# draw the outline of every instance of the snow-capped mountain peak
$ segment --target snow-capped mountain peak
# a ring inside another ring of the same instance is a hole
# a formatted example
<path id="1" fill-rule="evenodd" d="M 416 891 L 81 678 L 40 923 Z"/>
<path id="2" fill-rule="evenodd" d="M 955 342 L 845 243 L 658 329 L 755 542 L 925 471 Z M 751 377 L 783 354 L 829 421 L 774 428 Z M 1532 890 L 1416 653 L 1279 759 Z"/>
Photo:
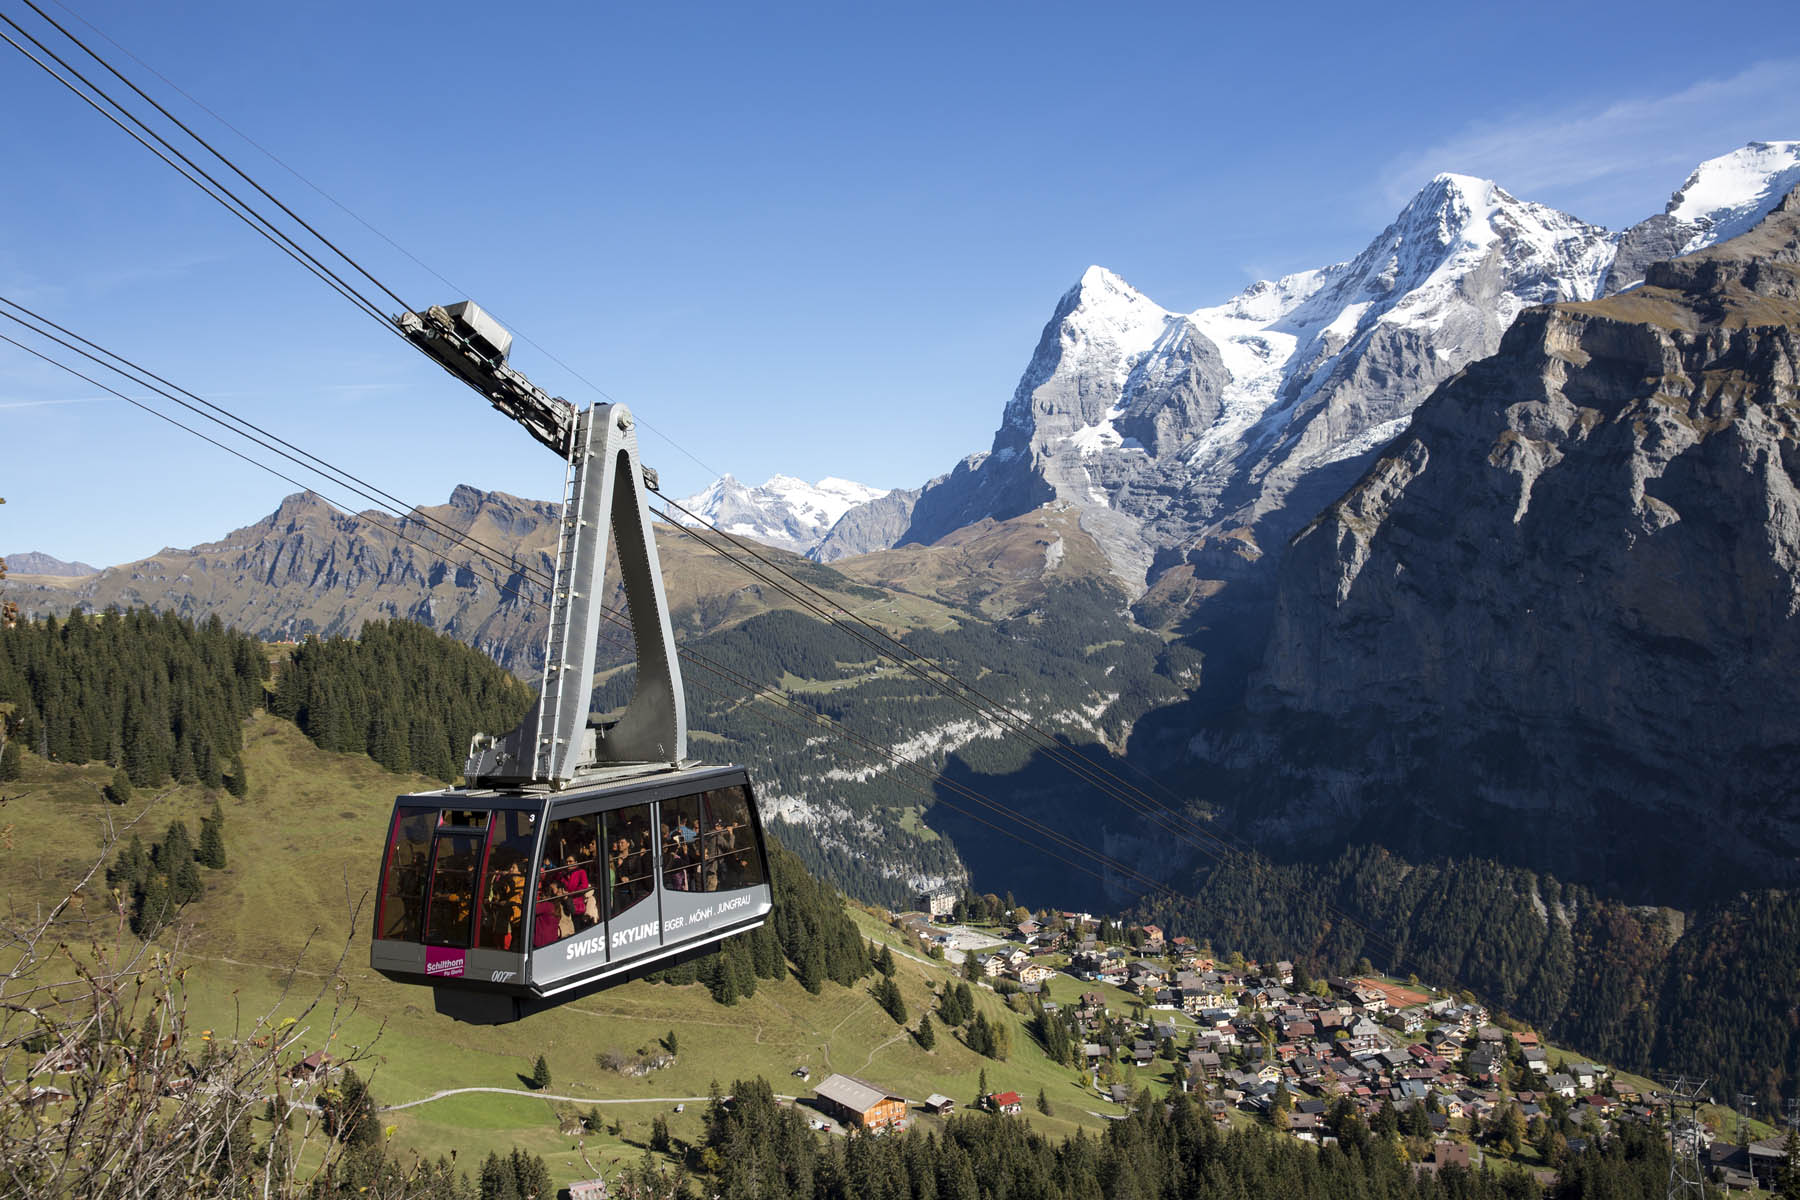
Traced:
<path id="1" fill-rule="evenodd" d="M 1759 222 L 1787 192 L 1800 185 L 1800 141 L 1752 142 L 1732 152 L 1701 163 L 1671 198 L 1665 211 L 1669 217 L 1694 227 L 1694 233 L 1680 251 L 1685 254 L 1741 234 Z"/>
<path id="2" fill-rule="evenodd" d="M 827 477 L 814 484 L 792 476 L 777 474 L 758 487 L 748 487 L 727 473 L 701 492 L 682 501 L 682 505 L 728 533 L 803 553 L 815 547 L 837 521 L 850 509 L 887 495 L 887 489 L 878 489 L 836 477 Z"/>

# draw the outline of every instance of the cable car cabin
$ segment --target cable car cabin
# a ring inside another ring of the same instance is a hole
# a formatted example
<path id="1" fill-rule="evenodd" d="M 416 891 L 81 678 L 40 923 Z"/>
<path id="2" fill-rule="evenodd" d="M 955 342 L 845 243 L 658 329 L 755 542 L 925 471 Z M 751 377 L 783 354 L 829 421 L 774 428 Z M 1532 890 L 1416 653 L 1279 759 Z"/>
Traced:
<path id="1" fill-rule="evenodd" d="M 742 767 L 693 767 L 557 792 L 456 788 L 397 797 L 382 869 L 371 965 L 392 981 L 432 985 L 439 1010 L 464 1021 L 506 1022 L 672 962 L 764 922 L 773 907 L 767 860 L 750 780 Z"/>

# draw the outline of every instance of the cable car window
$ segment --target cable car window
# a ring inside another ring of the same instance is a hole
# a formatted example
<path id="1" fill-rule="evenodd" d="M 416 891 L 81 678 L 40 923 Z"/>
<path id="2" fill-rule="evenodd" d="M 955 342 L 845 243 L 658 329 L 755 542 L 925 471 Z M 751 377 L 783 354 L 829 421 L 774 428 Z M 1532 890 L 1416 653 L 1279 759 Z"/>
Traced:
<path id="1" fill-rule="evenodd" d="M 489 832 L 488 855 L 483 877 L 481 916 L 477 945 L 481 948 L 521 952 L 524 947 L 524 925 L 525 899 L 537 833 L 537 814 L 528 811 L 505 810 L 496 812 Z"/>
<path id="2" fill-rule="evenodd" d="M 605 833 L 607 848 L 607 883 L 610 893 L 608 917 L 619 914 L 650 896 L 654 885 L 654 845 L 650 805 L 644 804 L 612 811 L 605 815 Z"/>
<path id="3" fill-rule="evenodd" d="M 600 921 L 599 903 L 593 879 L 598 851 L 599 828 L 597 817 L 591 814 L 552 821 L 546 837 L 534 911 L 533 946 L 540 947 L 589 928 Z"/>
<path id="4" fill-rule="evenodd" d="M 475 913 L 476 877 L 486 838 L 483 834 L 462 828 L 450 832 L 441 827 L 434 840 L 432 875 L 424 941 L 429 944 L 467 948 L 471 944 Z"/>
<path id="5" fill-rule="evenodd" d="M 707 817 L 705 841 L 704 891 L 729 890 L 757 885 L 763 882 L 761 860 L 756 850 L 753 828 L 750 822 L 748 799 L 742 785 L 710 790 L 705 794 Z"/>
<path id="6" fill-rule="evenodd" d="M 377 924 L 378 938 L 419 942 L 422 929 L 428 873 L 429 844 L 436 813 L 430 808 L 400 808 L 396 814 L 387 857 L 384 887 Z"/>
<path id="7" fill-rule="evenodd" d="M 703 890 L 703 856 L 701 850 L 700 832 L 705 826 L 702 796 L 697 794 L 664 800 L 661 806 L 661 834 L 664 880 L 665 889 L 684 892 Z"/>

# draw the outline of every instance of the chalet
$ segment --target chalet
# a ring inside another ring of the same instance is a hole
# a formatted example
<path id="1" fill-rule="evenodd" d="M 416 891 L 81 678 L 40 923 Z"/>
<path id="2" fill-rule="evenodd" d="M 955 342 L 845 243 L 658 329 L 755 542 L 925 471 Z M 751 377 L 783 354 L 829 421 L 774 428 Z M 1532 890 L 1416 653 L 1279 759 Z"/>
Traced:
<path id="1" fill-rule="evenodd" d="M 1154 1024 L 1153 1031 L 1153 1036 L 1158 1040 L 1175 1038 L 1177 1034 L 1177 1028 L 1172 1021 L 1159 1021 Z"/>
<path id="2" fill-rule="evenodd" d="M 1606 1068 L 1590 1063 L 1583 1062 L 1571 1065 L 1567 1070 L 1573 1076 L 1578 1087 L 1585 1091 L 1594 1089 L 1606 1075 Z"/>
<path id="3" fill-rule="evenodd" d="M 72 1099 L 72 1093 L 53 1086 L 34 1085 L 17 1095 L 16 1100 L 21 1107 L 28 1109 L 37 1109 L 53 1103 Z"/>
<path id="4" fill-rule="evenodd" d="M 1109 1095 L 1112 1102 L 1122 1105 L 1129 1105 L 1132 1098 L 1130 1086 L 1126 1084 L 1114 1084 L 1110 1089 Z"/>
<path id="5" fill-rule="evenodd" d="M 288 1073 L 291 1078 L 298 1081 L 313 1081 L 328 1075 L 337 1065 L 337 1060 L 324 1051 L 316 1051 L 295 1064 Z"/>
<path id="6" fill-rule="evenodd" d="M 1053 978 L 1056 972 L 1051 968 L 1045 965 L 1037 963 L 1027 963 L 1019 968 L 1018 977 L 1021 983 L 1030 984 L 1042 984 Z"/>
<path id="7" fill-rule="evenodd" d="M 1028 942 L 1039 936 L 1044 928 L 1035 919 L 1028 919 L 1015 927 L 1015 932 L 1019 939 Z"/>
<path id="8" fill-rule="evenodd" d="M 1017 1092 L 1009 1091 L 1008 1092 L 993 1094 L 987 1097 L 988 1105 L 992 1111 L 1016 1116 L 1022 1112 L 1023 1106 L 1021 1098 Z"/>
<path id="9" fill-rule="evenodd" d="M 574 1182 L 568 1185 L 569 1200 L 606 1200 L 609 1195 L 608 1184 L 604 1177 Z"/>
<path id="10" fill-rule="evenodd" d="M 1558 1072 L 1550 1074 L 1547 1079 L 1546 1084 L 1549 1090 L 1565 1098 L 1572 1099 L 1576 1096 L 1576 1082 L 1573 1077 L 1565 1073 Z"/>
<path id="11" fill-rule="evenodd" d="M 934 1093 L 927 1097 L 924 1106 L 927 1111 L 940 1116 L 949 1116 L 954 1112 L 955 1102 L 952 1098 L 938 1093 Z"/>
<path id="12" fill-rule="evenodd" d="M 1145 938 L 1143 948 L 1148 953 L 1160 954 L 1164 952 L 1165 946 L 1164 932 L 1160 927 L 1153 925 L 1145 925 L 1142 930 Z"/>
<path id="13" fill-rule="evenodd" d="M 1294 981 L 1294 968 L 1292 962 L 1282 959 L 1275 964 L 1275 977 L 1282 985 L 1292 985 Z"/>
<path id="14" fill-rule="evenodd" d="M 1084 1017 L 1104 1016 L 1107 1012 L 1107 1007 L 1101 995 L 1094 992 L 1085 992 L 1080 995 L 1078 1012 Z"/>
<path id="15" fill-rule="evenodd" d="M 1424 1025 L 1424 1016 L 1422 1011 L 1417 1008 L 1392 1011 L 1387 1018 L 1387 1023 L 1393 1028 L 1407 1034 L 1420 1032 Z"/>
<path id="16" fill-rule="evenodd" d="M 827 1111 L 845 1124 L 856 1126 L 872 1131 L 905 1127 L 908 1108 L 905 1099 L 859 1079 L 835 1073 L 817 1086 L 814 1092 Z"/>
<path id="17" fill-rule="evenodd" d="M 1541 1049 L 1529 1049 L 1521 1052 L 1525 1065 L 1534 1072 L 1544 1075 L 1549 1074 L 1549 1063 L 1547 1053 Z"/>
<path id="18" fill-rule="evenodd" d="M 996 978 L 1003 974 L 1008 965 L 1006 958 L 998 953 L 978 957 L 977 962 L 982 974 L 988 978 Z"/>

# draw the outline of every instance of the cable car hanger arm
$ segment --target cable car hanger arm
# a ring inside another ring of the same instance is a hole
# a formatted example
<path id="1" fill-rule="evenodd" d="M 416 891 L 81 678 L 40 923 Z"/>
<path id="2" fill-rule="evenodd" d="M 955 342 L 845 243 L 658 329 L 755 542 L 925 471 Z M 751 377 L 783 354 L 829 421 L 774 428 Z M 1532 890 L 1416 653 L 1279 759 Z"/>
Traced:
<path id="1" fill-rule="evenodd" d="M 496 409 L 525 427 L 534 438 L 566 460 L 574 447 L 577 406 L 562 398 L 549 395 L 507 364 L 513 335 L 473 302 L 466 300 L 446 306 L 433 305 L 422 313 L 403 312 L 392 321 L 414 345 L 464 383 L 483 395 Z"/>
<path id="2" fill-rule="evenodd" d="M 512 787 L 543 784 L 557 790 L 609 766 L 678 766 L 687 760 L 685 699 L 646 495 L 658 482 L 639 459 L 634 420 L 624 404 L 597 404 L 582 412 L 565 399 L 550 396 L 506 363 L 513 336 L 471 300 L 398 316 L 394 321 L 408 339 L 565 460 L 566 473 L 543 673 L 537 701 L 516 729 L 500 737 L 476 734 L 464 770 L 470 785 Z M 638 656 L 634 694 L 619 720 L 599 727 L 589 721 L 609 540 L 614 544 Z"/>

